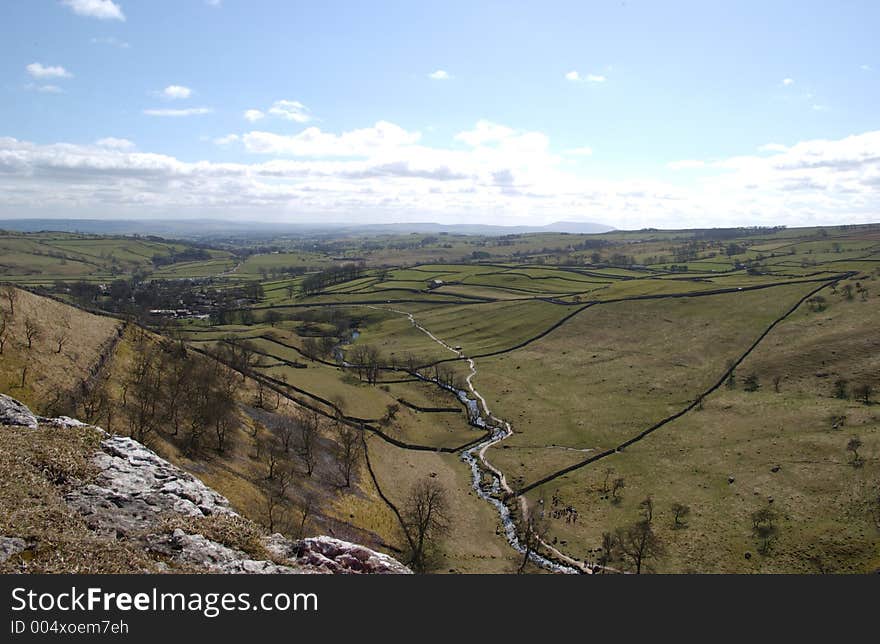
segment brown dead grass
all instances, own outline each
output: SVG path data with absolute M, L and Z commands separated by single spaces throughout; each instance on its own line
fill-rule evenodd
M 15 306 L 15 315 L 12 321 L 11 336 L 0 359 L 0 391 L 7 393 L 26 404 L 36 413 L 47 415 L 68 410 L 59 408 L 67 394 L 75 390 L 89 373 L 106 347 L 112 342 L 121 323 L 112 318 L 93 315 L 70 306 L 18 289 L 18 300 Z M 28 350 L 24 322 L 29 318 L 36 322 L 42 331 L 39 336 Z M 55 352 L 57 348 L 56 335 L 62 332 L 69 336 L 60 353 Z M 26 367 L 25 386 L 21 386 L 22 370 Z
M 62 496 L 69 487 L 88 479 L 94 473 L 88 459 L 97 447 L 100 437 L 94 429 L 86 427 L 63 429 L 44 427 L 37 430 L 0 426 L 0 535 L 22 538 L 29 544 L 25 551 L 0 564 L 0 573 L 132 573 L 157 572 L 156 566 L 137 546 L 99 535 L 88 529 L 80 516 L 65 504 Z

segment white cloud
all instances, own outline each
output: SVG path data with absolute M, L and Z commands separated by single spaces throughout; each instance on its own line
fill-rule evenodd
M 696 169 L 705 167 L 706 163 L 701 160 L 686 159 L 667 163 L 667 167 L 672 170 Z
M 795 81 L 791 78 L 784 78 L 782 81 L 782 85 L 786 86 L 790 86 L 793 85 Z
M 106 149 L 122 151 L 127 150 L 131 150 L 135 148 L 135 144 L 131 141 L 127 139 L 112 137 L 106 137 L 96 141 L 95 145 Z
M 35 78 L 41 79 L 50 78 L 69 78 L 74 76 L 62 66 L 46 66 L 37 62 L 26 65 L 26 70 L 28 74 Z
M 572 166 L 551 152 L 546 134 L 485 122 L 461 134 L 474 145 L 430 147 L 422 144 L 417 135 L 389 122 L 337 134 L 310 127 L 295 136 L 262 140 L 273 144 L 261 152 L 292 155 L 252 163 L 186 162 L 170 156 L 110 146 L 57 143 L 46 145 L 0 137 L 0 215 L 43 216 L 64 210 L 67 216 L 160 216 L 172 209 L 180 217 L 247 216 L 269 220 L 351 221 L 358 218 L 489 222 L 509 221 L 550 222 L 564 212 L 567 217 L 600 220 L 621 228 L 762 225 L 811 225 L 875 221 L 880 207 L 880 130 L 833 140 L 811 140 L 751 155 L 704 161 L 697 181 L 689 173 L 678 182 L 657 180 L 648 175 L 613 181 L 571 171 Z M 258 141 L 249 134 L 237 135 L 245 147 Z
M 125 21 L 125 17 L 119 5 L 110 0 L 62 0 L 62 4 L 68 7 L 75 13 L 82 16 L 92 17 L 104 20 L 116 20 Z
M 370 127 L 337 134 L 325 132 L 316 127 L 310 127 L 295 135 L 281 135 L 269 132 L 257 131 L 246 133 L 241 137 L 246 149 L 251 153 L 296 156 L 323 157 L 347 157 L 370 156 L 382 151 L 415 144 L 420 138 L 419 132 L 409 132 L 392 123 L 381 121 Z
M 188 99 L 192 94 L 192 90 L 186 86 L 176 85 L 170 85 L 166 87 L 159 93 L 163 98 L 171 100 L 182 99 Z
M 580 147 L 572 148 L 565 151 L 565 154 L 575 156 L 591 156 L 593 153 L 593 149 L 589 146 L 582 146 Z
M 813 104 L 812 106 L 812 110 L 815 111 L 821 111 L 819 112 L 829 111 L 830 109 L 827 105 L 821 104 Z
M 871 71 L 872 69 L 872 67 L 870 65 L 866 64 L 862 64 L 861 66 L 860 64 L 860 69 L 866 71 Z
M 200 107 L 196 108 L 174 109 L 147 109 L 143 110 L 143 114 L 151 116 L 170 117 L 180 117 L 207 114 L 213 112 L 212 108 L 204 107 Z
M 479 120 L 473 130 L 465 131 L 459 133 L 454 136 L 455 140 L 463 142 L 468 145 L 473 146 L 480 146 L 489 143 L 495 143 L 503 140 L 511 136 L 514 132 L 512 129 L 486 120 Z
M 130 48 L 130 44 L 115 37 L 111 36 L 109 37 L 94 37 L 90 40 L 92 44 L 102 44 L 117 47 L 122 49 L 126 49 Z
M 299 101 L 287 100 L 277 100 L 268 110 L 269 114 L 300 123 L 305 123 L 313 119 L 308 113 L 309 109 Z
M 784 152 L 788 150 L 788 147 L 782 144 L 774 143 L 767 143 L 759 146 L 758 150 L 762 152 Z
M 446 71 L 442 69 L 438 69 L 428 74 L 428 78 L 435 80 L 450 80 L 451 78 L 450 74 Z
M 250 122 L 254 122 L 261 119 L 265 117 L 265 114 L 261 111 L 257 109 L 247 109 L 243 114 L 243 118 Z
M 218 145 L 227 145 L 240 140 L 240 136 L 236 134 L 231 134 L 213 139 L 213 142 Z
M 60 87 L 56 85 L 48 84 L 38 85 L 33 83 L 29 83 L 25 85 L 25 89 L 26 89 L 43 93 L 48 93 L 57 94 L 64 93 L 64 90 Z
M 573 70 L 565 74 L 565 78 L 571 82 L 582 82 L 603 83 L 608 79 L 604 75 L 588 73 L 584 78 L 577 70 Z

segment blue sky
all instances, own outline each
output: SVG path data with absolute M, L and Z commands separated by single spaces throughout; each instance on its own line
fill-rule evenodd
M 542 223 L 562 219 L 594 220 L 620 227 L 840 223 L 878 220 L 880 177 L 880 49 L 873 31 L 880 22 L 880 4 L 873 2 L 470 2 L 271 2 L 267 0 L 18 0 L 0 5 L 0 216 L 143 217 L 228 217 L 298 221 L 479 221 L 487 223 Z

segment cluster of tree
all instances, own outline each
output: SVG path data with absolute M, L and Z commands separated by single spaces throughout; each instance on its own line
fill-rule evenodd
M 363 262 L 359 263 L 348 263 L 331 267 L 317 273 L 311 274 L 304 278 L 301 284 L 301 289 L 304 295 L 316 294 L 329 286 L 357 279 L 363 276 L 365 268 Z
M 263 280 L 269 279 L 274 280 L 287 276 L 291 277 L 295 277 L 317 269 L 300 265 L 292 265 L 288 266 L 280 266 L 260 267 L 259 272 Z
M 188 247 L 179 252 L 172 249 L 171 253 L 167 255 L 158 254 L 154 254 L 151 259 L 153 266 L 156 268 L 177 263 L 212 259 L 212 255 L 205 249 L 192 247 Z
M 83 383 L 82 390 L 76 402 L 82 417 L 91 422 L 102 424 L 108 431 L 115 431 L 121 425 L 136 440 L 148 445 L 157 432 L 176 443 L 190 456 L 195 456 L 210 445 L 220 454 L 228 449 L 231 435 L 238 423 L 236 411 L 237 407 L 238 375 L 220 363 L 192 353 L 182 343 L 166 339 L 155 340 L 140 328 L 132 328 L 132 363 L 120 385 L 118 400 L 111 393 L 111 385 L 105 377 L 92 384 Z
M 640 517 L 633 524 L 615 529 L 613 532 L 604 532 L 596 563 L 600 572 L 604 570 L 616 561 L 622 562 L 638 574 L 650 567 L 650 561 L 665 555 L 666 548 L 654 529 L 654 503 L 652 497 L 648 496 L 639 505 Z M 683 527 L 682 519 L 690 512 L 688 507 L 677 503 L 673 512 L 676 527 Z
M 382 365 L 382 358 L 380 352 L 376 347 L 369 345 L 355 345 L 346 355 L 349 370 L 354 372 L 361 381 L 365 381 L 370 384 L 375 384 L 377 383 Z
M 852 397 L 866 405 L 871 405 L 874 389 L 873 385 L 869 383 L 860 383 L 851 388 L 848 380 L 842 378 L 835 380 L 833 392 L 834 397 L 839 399 L 846 400 Z

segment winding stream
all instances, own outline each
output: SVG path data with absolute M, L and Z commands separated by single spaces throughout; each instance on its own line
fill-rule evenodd
M 395 313 L 407 316 L 413 326 L 433 340 L 468 363 L 470 372 L 466 378 L 468 390 L 457 389 L 433 378 L 415 374 L 419 378 L 432 382 L 454 393 L 468 409 L 469 422 L 476 427 L 489 430 L 491 434 L 487 439 L 463 451 L 460 458 L 470 466 L 472 474 L 472 487 L 479 497 L 492 505 L 497 510 L 508 544 L 523 555 L 527 550 L 518 537 L 516 524 L 511 515 L 510 508 L 501 500 L 504 495 L 513 493 L 502 472 L 489 463 L 485 456 L 488 449 L 509 437 L 513 433 L 510 423 L 491 414 L 485 399 L 474 386 L 473 379 L 477 372 L 473 359 L 464 356 L 461 351 L 449 345 L 417 322 L 412 314 L 401 310 L 386 308 Z M 587 564 L 568 557 L 542 540 L 541 545 L 565 563 L 560 563 L 534 552 L 529 553 L 530 560 L 544 569 L 559 573 L 580 574 L 594 572 Z M 524 512 L 528 512 L 525 498 L 519 497 Z M 492 482 L 487 485 L 482 482 L 488 472 Z M 380 309 L 369 305 L 367 308 Z

